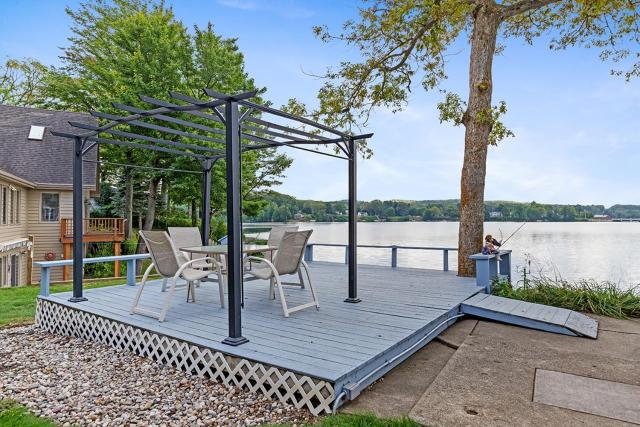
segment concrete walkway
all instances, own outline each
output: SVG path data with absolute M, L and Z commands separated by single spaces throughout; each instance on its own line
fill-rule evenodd
M 600 333 L 597 340 L 570 337 L 489 322 L 468 320 L 461 321 L 377 383 L 344 409 L 348 412 L 373 412 L 381 416 L 408 416 L 421 424 L 438 426 L 471 425 L 483 426 L 544 425 L 619 426 L 640 424 L 640 402 L 627 401 L 640 391 L 640 320 L 621 321 L 600 316 Z M 591 378 L 601 380 L 597 384 L 605 384 L 607 388 L 587 387 L 576 389 L 576 380 L 589 383 Z M 574 375 L 553 375 L 555 383 L 551 384 L 540 382 L 549 376 L 540 375 L 549 371 Z M 539 388 L 534 400 L 534 386 L 538 371 Z M 545 385 L 548 395 L 540 395 L 543 390 L 541 385 Z M 567 395 L 575 401 L 567 401 Z

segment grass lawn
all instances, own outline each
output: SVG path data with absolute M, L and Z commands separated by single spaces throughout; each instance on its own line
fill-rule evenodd
M 40 289 L 38 285 L 21 287 L 7 288 L 0 288 L 0 327 L 30 323 L 33 321 L 35 314 L 35 302 Z M 122 284 L 126 282 L 125 277 L 111 280 L 84 284 L 85 289 L 117 285 Z M 58 292 L 69 291 L 73 288 L 71 283 L 63 283 L 59 284 L 52 284 L 50 287 L 50 293 Z
M 27 409 L 9 400 L 0 400 L 0 426 L 7 427 L 55 427 L 55 424 L 49 420 L 37 417 L 29 413 Z

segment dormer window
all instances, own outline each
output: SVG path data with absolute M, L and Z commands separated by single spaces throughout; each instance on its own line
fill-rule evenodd
M 42 141 L 44 136 L 45 127 L 43 126 L 31 125 L 28 137 L 29 140 L 33 140 Z

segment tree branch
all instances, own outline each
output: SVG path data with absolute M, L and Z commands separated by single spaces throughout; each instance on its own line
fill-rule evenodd
M 504 8 L 502 13 L 504 18 L 506 18 L 521 14 L 531 10 L 538 9 L 551 4 L 559 2 L 561 0 L 524 0 Z

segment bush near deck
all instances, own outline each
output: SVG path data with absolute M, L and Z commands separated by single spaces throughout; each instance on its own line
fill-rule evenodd
M 505 281 L 497 281 L 493 285 L 491 294 L 495 295 L 530 302 L 569 309 L 586 313 L 591 313 L 621 319 L 640 318 L 640 294 L 638 286 L 624 290 L 614 283 L 610 282 L 601 282 L 586 279 L 572 282 L 562 279 L 543 277 L 534 278 L 528 278 L 514 286 Z

